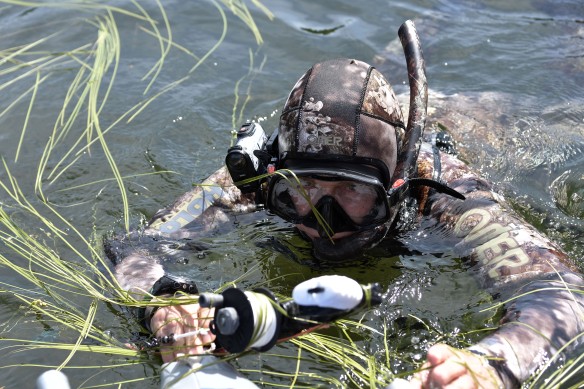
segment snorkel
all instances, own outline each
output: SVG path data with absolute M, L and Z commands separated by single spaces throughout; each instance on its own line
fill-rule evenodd
M 368 247 L 373 247 L 386 237 L 408 193 L 411 186 L 427 186 L 458 199 L 465 200 L 463 195 L 439 181 L 423 178 L 417 178 L 417 161 L 422 142 L 422 134 L 426 125 L 428 102 L 428 87 L 424 60 L 420 40 L 412 20 L 406 20 L 398 30 L 398 36 L 402 45 L 407 66 L 410 97 L 408 120 L 402 143 L 398 145 L 397 163 L 392 178 L 392 184 L 388 194 L 390 205 L 393 209 L 393 214 L 385 225 L 338 240 L 334 243 L 335 249 L 323 240 L 313 242 L 314 247 L 320 244 L 324 246 L 320 252 L 324 253 L 328 251 L 338 258 L 341 251 L 347 250 L 348 257 L 352 257 Z
M 425 63 L 419 38 L 413 22 L 409 19 L 399 27 L 398 34 L 403 48 L 408 70 L 408 79 L 410 90 L 410 98 L 408 120 L 404 136 L 405 142 L 398 151 L 398 162 L 394 173 L 392 186 L 388 194 L 392 205 L 399 209 L 411 186 L 426 186 L 464 201 L 464 196 L 455 190 L 449 187 L 437 179 L 417 178 L 417 161 L 422 141 L 422 134 L 425 127 L 427 116 L 428 87 L 425 69 Z
M 408 119 L 405 135 L 406 141 L 399 150 L 398 165 L 394 174 L 394 179 L 406 179 L 414 176 L 416 172 L 416 163 L 421 145 L 422 133 L 425 127 L 427 115 L 428 85 L 425 70 L 425 63 L 419 38 L 413 22 L 408 20 L 399 27 L 398 33 L 404 52 L 406 60 L 408 73 L 408 79 L 410 90 L 410 99 Z

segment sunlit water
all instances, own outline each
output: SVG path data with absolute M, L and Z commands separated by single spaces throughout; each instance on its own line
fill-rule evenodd
M 376 64 L 399 92 L 407 92 L 407 75 L 396 38 L 398 28 L 405 19 L 415 19 L 423 45 L 430 88 L 444 94 L 501 93 L 493 121 L 502 123 L 502 131 L 486 145 L 482 134 L 467 134 L 460 146 L 469 163 L 498 184 L 523 216 L 561 243 L 580 264 L 584 246 L 581 242 L 584 210 L 584 153 L 584 4 L 581 0 L 461 1 L 272 1 L 266 4 L 276 17 L 272 20 L 249 5 L 265 43 L 258 46 L 248 27 L 227 11 L 228 28 L 224 42 L 186 81 L 156 101 L 131 122 L 117 125 L 105 138 L 123 176 L 162 170 L 177 172 L 127 179 L 131 222 L 135 228 L 221 165 L 230 142 L 230 131 L 245 120 L 259 119 L 268 131 L 275 128 L 282 105 L 296 79 L 316 61 L 338 57 L 354 57 Z M 380 282 L 388 291 L 388 301 L 365 318 L 368 325 L 388 334 L 367 334 L 361 342 L 380 364 L 389 364 L 393 373 L 406 372 L 423 359 L 428 344 L 446 340 L 461 346 L 475 337 L 456 335 L 495 324 L 497 312 L 485 311 L 492 297 L 479 289 L 459 258 L 426 256 L 412 257 L 384 257 L 341 269 L 326 269 L 326 273 L 344 273 L 362 282 Z M 207 251 L 185 254 L 184 273 L 192 273 L 208 291 L 253 270 L 239 285 L 247 287 L 269 280 L 272 290 L 287 295 L 298 282 L 320 273 L 291 258 L 306 258 L 307 248 L 288 225 L 262 213 L 239 217 L 235 229 L 204 238 Z M 45 185 L 45 193 L 72 224 L 89 236 L 98 236 L 123 229 L 120 193 L 111 181 L 65 192 L 61 189 L 112 177 L 100 147 L 94 147 L 71 167 L 54 185 Z M 62 66 L 39 89 L 34 113 L 29 122 L 19 161 L 13 163 L 29 101 L 27 97 L 0 119 L 0 150 L 26 194 L 34 198 L 32 178 L 69 84 L 75 73 Z M 53 51 L 69 50 L 96 40 L 95 12 L 5 6 L 0 8 L 1 48 L 23 45 L 58 31 L 60 37 L 38 48 Z M 151 26 L 117 14 L 122 53 L 115 84 L 100 119 L 104 128 L 142 98 L 148 82 L 140 80 L 159 58 L 159 43 L 140 29 Z M 222 32 L 221 16 L 211 2 L 164 1 L 175 41 L 200 56 L 215 44 Z M 16 301 L 0 299 L 0 330 L 4 337 L 73 342 L 76 334 L 43 323 L 25 312 Z M 90 378 L 97 371 L 67 370 L 74 387 L 154 376 L 158 361 L 153 357 L 151 366 L 117 367 Z M 290 380 L 269 375 L 268 371 L 292 372 L 297 362 L 271 356 L 250 355 L 235 362 L 240 368 L 266 371 L 247 373 L 255 380 L 289 384 Z M 159 88 L 185 76 L 197 60 L 174 47 L 152 88 Z M 103 306 L 95 324 L 120 336 L 127 336 L 135 326 L 118 308 Z M 0 369 L 0 386 L 30 388 L 39 370 L 13 367 Z M 4 357 L 3 366 L 15 363 L 59 364 L 65 356 L 61 351 L 25 352 Z M 305 352 L 299 370 L 330 376 L 347 383 L 341 369 Z M 31 80 L 9 86 L 0 93 L 0 111 L 33 85 Z M 75 366 L 119 362 L 119 358 L 80 354 L 74 360 Z M 275 354 L 297 356 L 297 348 L 289 344 L 275 348 Z M 15 275 L 3 270 L 0 281 L 20 284 Z M 55 247 L 65 259 L 75 261 L 75 255 L 63 247 Z M 156 379 L 127 386 L 158 387 Z M 155 4 L 144 3 L 145 9 L 160 18 Z M 297 382 L 312 385 L 321 383 L 304 377 Z M 242 77 L 236 106 L 234 87 Z M 42 233 L 33 225 L 27 225 L 32 233 Z M 17 213 L 13 216 L 26 222 L 27 216 Z M 48 166 L 55 166 L 59 159 L 56 155 Z M 275 249 L 283 241 L 288 250 Z M 251 55 L 253 72 L 248 76 Z M 392 356 L 386 361 L 386 346 Z M 247 90 L 251 98 L 244 103 Z

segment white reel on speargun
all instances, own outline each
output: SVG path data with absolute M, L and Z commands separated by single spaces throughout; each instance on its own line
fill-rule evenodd
M 215 335 L 218 346 L 231 353 L 237 353 L 252 349 L 262 352 L 270 349 L 281 339 L 285 339 L 298 334 L 303 330 L 327 323 L 348 315 L 360 309 L 378 305 L 382 299 L 380 286 L 376 284 L 362 285 L 345 276 L 323 276 L 308 280 L 295 287 L 292 299 L 281 303 L 269 290 L 263 288 L 247 291 L 235 288 L 228 288 L 220 294 L 204 293 L 199 296 L 199 304 L 204 307 L 216 308 L 210 329 Z

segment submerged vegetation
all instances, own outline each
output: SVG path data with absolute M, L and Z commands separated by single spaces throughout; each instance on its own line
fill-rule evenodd
M 108 135 L 137 120 L 155 103 L 192 77 L 224 41 L 230 19 L 244 23 L 258 46 L 262 44 L 262 34 L 244 0 L 208 1 L 204 6 L 214 9 L 218 33 L 214 42 L 200 53 L 194 53 L 177 41 L 163 1 L 154 1 L 146 8 L 142 2 L 132 1 L 123 6 L 96 1 L 5 1 L 0 1 L 0 10 L 19 21 L 42 10 L 54 19 L 39 17 L 14 29 L 3 41 L 19 42 L 9 47 L 0 47 L 0 91 L 3 95 L 0 106 L 0 133 L 18 134 L 14 147 L 2 147 L 0 177 L 0 314 L 9 319 L 0 324 L 2 360 L 0 364 L 0 384 L 29 385 L 44 369 L 64 370 L 76 387 L 108 387 L 147 383 L 157 388 L 160 361 L 154 354 L 129 347 L 140 327 L 127 310 L 147 303 L 137 301 L 117 285 L 101 247 L 104 226 L 99 224 L 100 214 L 92 202 L 104 190 L 114 191 L 122 209 L 119 222 L 127 232 L 136 224 L 129 199 L 132 192 L 129 187 L 136 179 L 150 175 L 172 176 L 173 172 L 161 168 L 128 173 L 119 163 L 108 142 Z M 241 371 L 266 386 L 306 387 L 322 386 L 383 387 L 395 377 L 408 374 L 423 361 L 419 355 L 389 340 L 391 327 L 375 328 L 368 325 L 364 317 L 362 321 L 341 320 L 324 333 L 310 333 L 258 357 L 247 355 L 238 362 Z M 120 66 L 135 66 L 125 56 L 124 40 L 118 22 L 135 23 L 133 33 L 152 38 L 150 65 L 137 81 L 126 108 L 113 107 L 109 98 L 129 87 L 119 76 Z M 255 63 L 255 47 L 249 47 L 249 70 L 241 79 L 233 81 L 232 129 L 240 122 L 251 92 L 243 87 L 265 63 Z M 414 316 L 399 330 L 430 334 L 429 338 L 463 345 L 476 335 L 471 333 L 444 333 Z M 549 388 L 583 373 L 584 362 L 578 357 L 562 363 L 564 368 L 553 374 L 548 382 Z M 190 59 L 183 76 L 176 79 L 165 77 L 165 61 L 172 52 L 179 52 Z M 93 169 L 96 164 L 108 168 L 98 180 L 77 183 L 78 169 Z M 267 18 L 273 18 L 271 13 L 259 0 L 251 0 L 251 7 Z M 42 110 L 43 99 L 57 100 L 61 108 L 54 113 Z M 94 39 L 81 44 L 67 37 L 78 32 Z M 271 366 L 270 359 L 282 359 L 288 368 L 286 372 Z M 20 37 L 23 31 L 35 31 L 40 38 L 31 41 Z M 76 225 L 76 216 L 94 220 L 90 227 Z M 14 167 L 26 164 L 28 175 L 13 174 Z M 75 192 L 91 192 L 89 196 L 71 195 L 65 203 L 59 197 Z M 532 387 L 545 387 L 543 375 L 536 377 Z M 23 157 L 43 150 L 33 163 Z

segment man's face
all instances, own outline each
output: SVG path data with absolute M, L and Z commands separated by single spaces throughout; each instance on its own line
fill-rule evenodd
M 319 208 L 318 206 L 319 202 L 322 198 L 327 196 L 333 199 L 341 207 L 345 214 L 344 217 L 348 217 L 357 225 L 362 224 L 371 213 L 378 201 L 378 192 L 371 186 L 353 181 L 329 181 L 306 177 L 302 177 L 291 185 L 289 192 L 292 202 L 299 216 L 302 217 L 306 216 L 313 211 L 313 207 Z M 297 228 L 313 240 L 319 237 L 319 233 L 315 228 L 309 227 L 303 224 L 296 224 Z M 333 231 L 332 239 L 340 239 L 354 234 L 354 231 Z
M 337 263 L 346 260 L 358 258 L 362 251 L 383 239 L 388 230 L 387 223 L 391 215 L 386 191 L 373 170 L 370 175 L 340 167 L 335 171 L 330 167 L 330 173 L 324 169 L 311 171 L 283 171 L 279 174 L 273 176 L 269 184 L 267 195 L 268 208 L 277 215 L 294 224 L 303 235 L 312 241 L 314 256 L 319 260 Z

